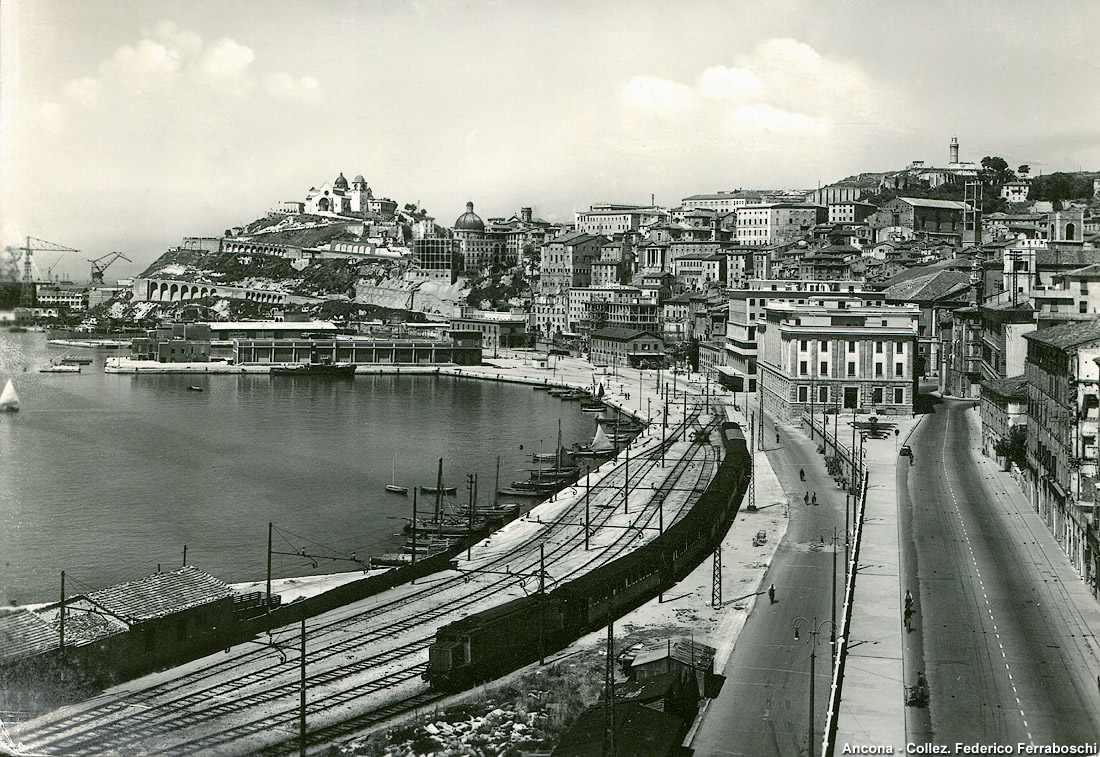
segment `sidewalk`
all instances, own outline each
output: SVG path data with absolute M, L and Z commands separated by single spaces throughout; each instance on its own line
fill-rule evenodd
M 897 448 L 904 444 L 920 421 L 918 417 L 894 421 L 901 435 L 895 439 L 867 440 L 864 445 L 868 482 L 865 516 L 852 604 L 851 621 L 834 745 L 838 755 L 846 745 L 872 746 L 888 744 L 897 746 L 906 744 L 905 711 L 906 690 L 903 663 L 903 629 L 899 521 L 896 481 Z

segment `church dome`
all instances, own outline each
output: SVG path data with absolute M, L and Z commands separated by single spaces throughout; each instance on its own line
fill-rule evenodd
M 483 232 L 485 228 L 484 223 L 480 217 L 473 212 L 473 202 L 468 202 L 466 206 L 467 210 L 456 221 L 453 228 L 457 231 L 468 231 Z
M 348 183 L 341 171 L 338 177 L 335 181 L 333 185 L 334 189 L 348 189 Z
M 365 178 L 360 174 L 355 176 L 353 180 L 353 184 L 365 184 L 366 182 Z

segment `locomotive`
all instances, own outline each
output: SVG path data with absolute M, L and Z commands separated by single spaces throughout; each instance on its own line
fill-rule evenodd
M 436 689 L 457 691 L 501 676 L 568 645 L 585 634 L 601 627 L 672 587 L 694 569 L 718 545 L 735 518 L 744 495 L 751 469 L 745 437 L 739 424 L 727 421 L 720 428 L 725 455 L 713 479 L 690 511 L 650 542 L 546 593 L 518 598 L 439 627 L 429 653 L 429 665 L 423 676 Z

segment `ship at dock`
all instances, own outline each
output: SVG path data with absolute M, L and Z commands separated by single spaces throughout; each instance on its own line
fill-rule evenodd
M 319 356 L 314 351 L 309 362 L 275 365 L 271 365 L 270 376 L 294 376 L 315 378 L 353 378 L 357 367 L 355 363 L 341 362 L 335 362 L 330 358 Z

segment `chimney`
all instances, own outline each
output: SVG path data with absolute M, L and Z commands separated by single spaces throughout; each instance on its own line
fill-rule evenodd
M 950 164 L 956 164 L 959 162 L 959 146 L 957 137 L 952 137 L 950 145 Z

